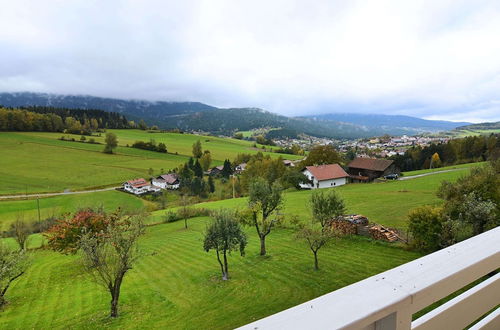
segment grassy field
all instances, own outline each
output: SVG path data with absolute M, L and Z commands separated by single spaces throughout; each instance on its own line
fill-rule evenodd
M 401 173 L 405 176 L 410 176 L 424 174 L 428 173 L 437 172 L 448 170 L 461 170 L 468 169 L 472 167 L 481 166 L 482 166 L 487 162 L 479 162 L 475 163 L 471 163 L 449 166 L 436 168 L 411 171 Z
M 232 159 L 239 153 L 254 153 L 258 151 L 250 142 L 237 140 L 212 137 L 203 137 L 186 134 L 162 133 L 149 133 L 137 130 L 112 130 L 117 134 L 120 144 L 114 155 L 102 154 L 103 145 L 63 141 L 58 140 L 60 133 L 39 133 L 35 132 L 5 133 L 0 133 L 0 149 L 2 153 L 0 160 L 0 176 L 2 183 L 0 187 L 0 194 L 5 195 L 9 194 L 30 193 L 88 189 L 98 187 L 119 185 L 126 180 L 147 175 L 148 169 L 153 168 L 157 174 L 162 169 L 166 170 L 176 167 L 187 160 L 191 153 L 191 145 L 200 138 L 204 148 L 211 150 L 215 164 L 219 164 L 226 158 Z M 179 154 L 166 154 L 124 147 L 138 140 L 148 140 L 153 137 L 157 142 L 165 142 L 170 152 Z M 105 137 L 95 137 L 98 142 Z M 275 157 L 280 155 L 275 153 L 269 153 Z M 80 136 L 73 136 L 78 140 Z
M 422 205 L 435 204 L 442 202 L 436 197 L 436 191 L 443 180 L 452 181 L 467 173 L 467 167 L 462 170 L 436 174 L 404 181 L 390 181 L 381 183 L 359 184 L 351 184 L 333 188 L 344 198 L 349 213 L 356 213 L 365 215 L 372 221 L 386 226 L 405 229 L 407 225 L 406 217 L 409 210 Z M 310 211 L 307 206 L 312 191 L 292 191 L 286 193 L 284 205 L 282 213 L 287 217 L 297 216 L 304 221 L 310 219 Z M 211 209 L 226 208 L 239 208 L 246 207 L 247 198 L 237 198 L 220 201 L 201 203 L 195 206 Z M 166 211 L 164 210 L 153 212 L 150 222 L 159 222 Z
M 77 209 L 85 207 L 98 207 L 102 206 L 107 210 L 113 210 L 118 207 L 122 207 L 132 209 L 137 209 L 146 206 L 148 202 L 129 194 L 117 191 L 107 191 L 86 194 L 70 195 L 65 195 L 43 198 L 39 198 L 40 216 L 42 220 L 52 216 L 56 216 L 68 212 L 73 212 Z M 21 219 L 27 222 L 34 222 L 38 221 L 38 205 L 36 199 L 4 200 L 0 201 L 0 231 L 8 229 L 9 225 L 17 219 Z
M 449 132 L 454 136 L 452 137 L 460 137 L 473 136 L 484 135 L 495 134 L 500 133 L 500 129 L 465 129 L 461 130 L 453 130 Z
M 407 251 L 398 246 L 357 237 L 341 239 L 320 251 L 320 271 L 314 272 L 312 254 L 304 243 L 296 239 L 291 229 L 275 228 L 267 239 L 268 257 L 258 257 L 259 244 L 254 228 L 246 228 L 249 240 L 246 257 L 241 257 L 236 253 L 230 256 L 229 266 L 232 278 L 227 283 L 219 280 L 219 268 L 214 253 L 205 253 L 202 249 L 202 236 L 209 218 L 190 218 L 188 230 L 184 229 L 182 221 L 148 227 L 146 236 L 142 238 L 140 244 L 143 257 L 125 279 L 121 299 L 121 317 L 115 320 L 108 319 L 109 295 L 81 272 L 77 256 L 67 256 L 45 250 L 33 250 L 33 264 L 26 274 L 12 285 L 7 297 L 10 303 L 1 313 L 0 328 L 124 328 L 128 329 L 151 328 L 214 328 L 227 329 L 236 327 L 295 305 L 419 257 L 417 253 Z M 335 188 L 346 201 L 349 212 L 365 214 L 372 221 L 404 229 L 406 216 L 410 209 L 419 205 L 441 203 L 434 194 L 442 180 L 455 180 L 466 172 L 460 171 L 441 173 L 410 180 L 368 184 L 353 184 Z M 47 213 L 58 207 L 70 209 L 86 203 L 82 196 L 88 196 L 88 202 L 101 201 L 110 209 L 123 203 L 131 207 L 141 207 L 142 200 L 127 194 L 112 191 L 78 196 L 60 196 L 41 200 Z M 288 218 L 295 215 L 306 221 L 311 217 L 307 205 L 311 191 L 288 191 L 285 196 L 284 214 Z M 19 209 L 33 215 L 35 200 L 0 202 L 0 216 L 13 218 Z M 246 206 L 246 197 L 228 200 L 196 204 L 200 207 L 215 209 L 223 207 L 236 208 Z M 34 235 L 30 242 L 30 247 L 37 247 L 42 242 L 41 235 Z M 165 210 L 154 212 L 148 222 L 160 221 Z M 4 239 L 5 243 L 14 245 L 13 239 Z
M 49 328 L 118 328 L 137 329 L 154 328 L 183 329 L 227 329 L 242 325 L 321 295 L 416 258 L 418 254 L 390 245 L 361 238 L 342 239 L 320 251 L 320 271 L 314 272 L 312 255 L 305 245 L 295 239 L 292 231 L 278 228 L 270 234 L 268 240 L 269 257 L 258 257 L 258 239 L 253 228 L 248 228 L 249 244 L 246 257 L 241 257 L 235 253 L 229 257 L 231 280 L 226 282 L 220 281 L 219 268 L 214 253 L 205 253 L 202 249 L 202 234 L 208 218 L 197 218 L 190 221 L 190 226 L 186 231 L 180 222 L 149 227 L 146 235 L 141 242 L 141 249 L 144 256 L 126 277 L 123 285 L 120 306 L 121 316 L 115 320 L 108 319 L 109 295 L 82 273 L 76 257 L 40 250 L 33 253 L 33 263 L 28 272 L 11 286 L 7 295 L 10 304 L 1 312 L 0 327 L 6 329 Z

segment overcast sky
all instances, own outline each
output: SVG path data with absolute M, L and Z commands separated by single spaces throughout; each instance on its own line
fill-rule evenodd
M 151 1 L 1 0 L 0 21 L 0 91 L 27 91 L 77 94 L 154 100 L 197 101 L 224 107 L 257 107 L 288 115 L 341 112 L 404 114 L 433 119 L 480 121 L 500 121 L 500 1 L 461 0 L 403 1 L 263 0 Z

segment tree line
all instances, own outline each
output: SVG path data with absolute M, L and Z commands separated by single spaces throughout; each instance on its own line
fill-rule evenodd
M 33 131 L 56 132 L 64 132 L 73 134 L 88 135 L 95 131 L 103 129 L 126 128 L 135 128 L 134 122 L 128 122 L 124 116 L 117 113 L 107 112 L 98 110 L 63 109 L 47 107 L 33 107 L 31 108 L 22 108 L 18 109 L 0 108 L 0 131 Z
M 390 157 L 399 168 L 403 171 L 409 171 L 465 163 L 477 162 L 496 159 L 500 158 L 500 134 L 493 134 L 489 135 L 471 136 L 462 138 L 452 139 L 446 143 L 434 144 L 425 147 L 415 146 L 407 150 L 404 155 L 398 155 Z M 433 161 L 433 157 L 437 162 Z

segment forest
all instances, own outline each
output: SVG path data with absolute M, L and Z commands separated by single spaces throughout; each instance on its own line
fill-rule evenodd
M 133 122 L 128 122 L 126 118 L 122 115 L 117 113 L 98 110 L 71 109 L 47 107 L 30 107 L 17 109 L 11 108 L 0 108 L 0 131 L 33 131 L 56 132 L 65 132 L 75 134 L 89 135 L 98 129 L 115 128 L 119 129 L 136 127 Z

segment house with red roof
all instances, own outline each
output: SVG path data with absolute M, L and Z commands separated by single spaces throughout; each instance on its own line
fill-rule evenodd
M 137 178 L 139 179 L 130 180 L 124 183 L 123 184 L 123 189 L 126 191 L 136 195 L 140 195 L 145 194 L 151 192 L 156 192 L 160 191 L 160 188 L 154 186 L 148 181 L 147 181 L 143 178 Z
M 302 172 L 311 182 L 307 184 L 300 184 L 301 188 L 306 189 L 310 189 L 327 188 L 339 186 L 346 184 L 349 176 L 340 165 L 336 164 L 329 164 L 325 165 L 313 166 L 308 166 L 304 168 Z

